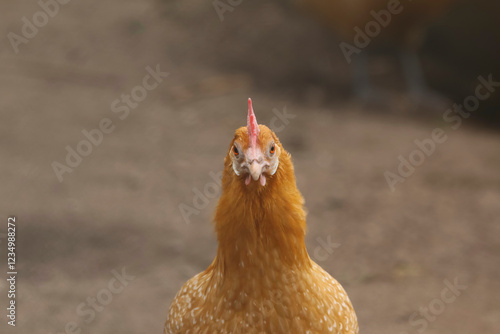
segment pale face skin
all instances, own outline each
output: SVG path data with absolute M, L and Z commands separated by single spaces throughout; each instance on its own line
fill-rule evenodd
M 236 175 L 246 175 L 245 184 L 248 185 L 252 180 L 256 181 L 259 180 L 262 186 L 266 186 L 266 175 L 274 175 L 279 165 L 279 156 L 281 152 L 279 146 L 272 141 L 263 146 L 266 148 L 264 152 L 259 146 L 256 146 L 249 145 L 246 149 L 242 147 L 242 143 L 235 141 L 230 153 L 233 169 Z

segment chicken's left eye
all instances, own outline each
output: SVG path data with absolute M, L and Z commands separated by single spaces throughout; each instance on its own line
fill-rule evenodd
M 239 152 L 237 148 L 235 147 L 237 146 L 233 146 L 233 152 L 235 156 L 238 156 L 239 154 Z
M 272 145 L 270 149 L 270 154 L 274 154 L 275 152 L 275 145 Z

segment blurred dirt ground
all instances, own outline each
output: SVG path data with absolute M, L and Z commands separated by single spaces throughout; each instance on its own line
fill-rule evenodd
M 279 109 L 295 116 L 278 135 L 294 158 L 298 185 L 305 198 L 309 213 L 307 243 L 310 255 L 342 283 L 353 301 L 363 333 L 416 333 L 419 327 L 409 324 L 409 316 L 439 297 L 446 281 L 458 280 L 469 287 L 426 327 L 426 333 L 496 333 L 500 325 L 500 174 L 499 135 L 466 123 L 454 132 L 441 119 L 443 108 L 424 118 L 411 116 L 421 112 L 401 93 L 395 93 L 388 106 L 375 108 L 357 103 L 348 96 L 348 71 L 337 63 L 337 52 L 322 29 L 281 3 L 243 3 L 220 22 L 210 2 L 200 2 L 112 1 L 73 1 L 61 7 L 60 12 L 15 54 L 6 38 L 0 52 L 1 92 L 0 171 L 1 207 L 6 226 L 7 215 L 18 216 L 18 317 L 16 329 L 0 322 L 1 333 L 63 333 L 68 322 L 75 321 L 84 333 L 162 333 L 166 310 L 183 282 L 209 265 L 217 248 L 211 220 L 216 198 L 186 225 L 178 207 L 180 203 L 192 204 L 194 192 L 212 181 L 209 173 L 219 171 L 234 130 L 246 122 L 246 98 L 251 95 L 260 124 L 269 124 Z M 435 127 L 445 128 L 450 138 L 392 193 L 382 173 L 396 170 L 399 155 L 408 156 L 415 148 L 414 140 L 428 138 Z M 95 129 L 103 118 L 110 118 L 116 127 L 60 184 L 51 167 L 52 161 L 64 162 L 67 144 L 74 148 L 84 137 L 81 131 Z M 141 83 L 147 68 L 157 66 L 171 75 L 122 121 L 110 108 L 111 102 Z M 107 287 L 113 271 L 123 269 L 136 278 L 87 324 L 76 312 L 78 306 Z M 0 3 L 2 32 L 20 32 L 23 16 L 31 17 L 39 8 L 35 1 Z M 325 258 L 316 250 L 328 239 L 341 245 Z M 6 281 L 0 283 L 1 306 L 5 311 Z M 303 65 L 306 53 L 315 59 Z M 5 260 L 5 237 L 0 252 Z

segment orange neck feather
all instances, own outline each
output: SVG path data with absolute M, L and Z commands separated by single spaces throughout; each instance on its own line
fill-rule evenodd
M 275 174 L 268 178 L 268 183 L 263 187 L 257 182 L 251 182 L 247 187 L 243 179 L 234 173 L 230 157 L 226 156 L 222 182 L 222 194 L 217 207 L 215 215 L 216 231 L 219 245 L 216 259 L 213 264 L 217 270 L 224 272 L 239 272 L 244 265 L 246 270 L 259 267 L 259 258 L 271 253 L 278 258 L 282 264 L 292 267 L 311 264 L 304 241 L 306 227 L 305 214 L 303 207 L 303 199 L 296 186 L 294 172 L 290 155 L 282 148 L 279 166 Z

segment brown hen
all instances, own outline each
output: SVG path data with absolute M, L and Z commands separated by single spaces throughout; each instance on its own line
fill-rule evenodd
M 219 245 L 216 257 L 207 269 L 189 280 L 180 290 L 172 303 L 164 329 L 164 334 L 185 333 L 234 333 L 304 334 L 322 333 L 353 334 L 359 332 L 356 314 L 346 293 L 340 284 L 310 258 L 305 247 L 306 218 L 303 199 L 296 186 L 294 170 L 290 154 L 284 149 L 274 132 L 264 125 L 258 125 L 249 98 L 249 110 L 246 127 L 242 127 L 237 130 L 225 157 L 222 184 L 222 192 L 215 214 L 215 225 Z
M 348 64 L 353 63 L 353 77 L 354 91 L 357 96 L 364 99 L 378 99 L 376 92 L 371 88 L 367 51 L 375 45 L 394 48 L 399 51 L 402 67 L 411 95 L 419 100 L 440 100 L 440 98 L 427 87 L 417 53 L 425 38 L 426 28 L 440 16 L 444 14 L 456 0 L 317 0 L 293 0 L 303 8 L 313 17 L 336 33 L 341 40 L 339 47 Z

